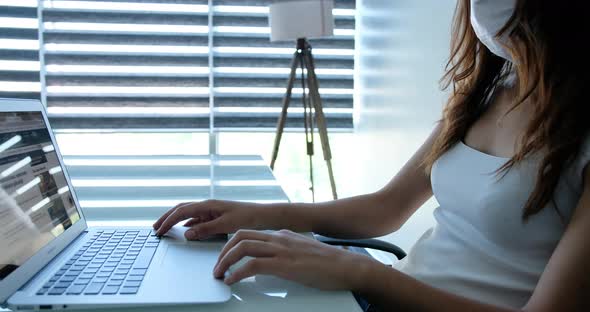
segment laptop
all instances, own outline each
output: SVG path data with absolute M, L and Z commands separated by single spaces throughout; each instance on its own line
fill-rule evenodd
M 0 99 L 0 304 L 14 310 L 71 309 L 123 306 L 174 305 L 225 302 L 231 297 L 230 288 L 221 281 L 214 278 L 212 272 L 224 242 L 189 242 L 183 239 L 182 227 L 176 227 L 166 236 L 158 239 L 150 227 L 89 228 L 77 200 L 42 104 L 37 100 Z

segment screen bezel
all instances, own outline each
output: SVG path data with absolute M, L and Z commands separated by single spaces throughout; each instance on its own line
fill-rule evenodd
M 44 121 L 60 165 L 79 215 L 80 219 L 65 231 L 39 250 L 19 267 L 0 282 L 0 304 L 5 305 L 7 299 L 26 283 L 38 272 L 83 232 L 87 229 L 87 225 L 73 188 L 52 130 L 49 123 L 45 109 L 39 100 L 30 100 L 4 99 L 0 98 L 0 113 L 5 112 L 40 112 Z

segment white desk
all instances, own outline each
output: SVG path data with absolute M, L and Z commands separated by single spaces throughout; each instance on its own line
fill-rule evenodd
M 168 157 L 72 157 L 65 159 L 74 185 L 78 179 L 107 181 L 111 179 L 129 179 L 149 181 L 162 181 L 179 180 L 190 181 L 191 186 L 173 186 L 109 187 L 108 185 L 100 187 L 80 187 L 75 189 L 90 226 L 126 224 L 151 226 L 153 220 L 170 207 L 164 204 L 168 201 L 209 198 L 257 201 L 262 202 L 287 201 L 287 196 L 276 182 L 270 170 L 259 156 L 172 156 Z M 357 312 L 361 310 L 350 292 L 329 292 L 308 288 L 291 282 L 268 276 L 259 276 L 232 285 L 232 299 L 224 304 L 118 309 L 117 311 L 260 311 L 284 312 L 319 311 Z M 97 309 L 83 311 L 105 311 Z M 177 162 L 169 166 L 170 162 Z

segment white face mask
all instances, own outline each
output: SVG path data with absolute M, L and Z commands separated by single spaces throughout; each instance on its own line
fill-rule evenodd
M 495 38 L 498 33 L 505 25 L 513 14 L 516 6 L 516 0 L 470 0 L 471 6 L 470 18 L 472 26 L 479 40 L 493 53 L 511 62 L 513 61 L 510 55 L 502 45 L 508 43 L 507 31 L 501 37 Z

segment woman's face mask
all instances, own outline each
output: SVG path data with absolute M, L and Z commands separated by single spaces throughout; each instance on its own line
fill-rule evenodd
M 471 15 L 470 17 L 472 26 L 479 40 L 493 53 L 511 62 L 513 61 L 510 55 L 502 45 L 508 43 L 507 32 L 497 39 L 496 36 L 500 30 L 504 27 L 514 12 L 516 4 L 516 0 L 470 0 L 471 4 Z

